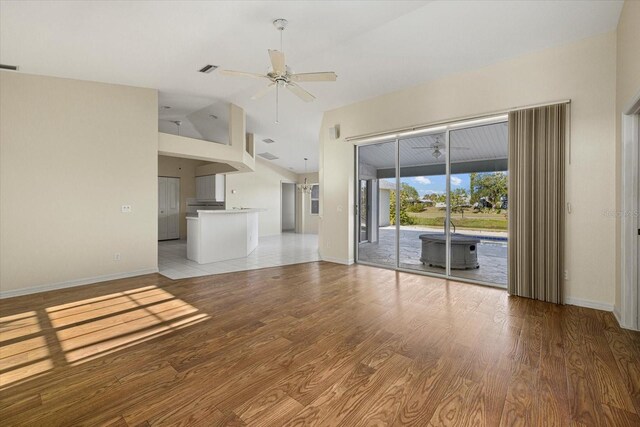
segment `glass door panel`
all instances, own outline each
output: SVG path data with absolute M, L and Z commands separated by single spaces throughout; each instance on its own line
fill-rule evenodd
M 392 267 L 397 267 L 397 248 L 395 227 L 392 223 L 392 215 L 395 197 L 396 179 L 395 167 L 396 161 L 396 140 L 361 146 L 357 147 L 357 174 L 358 190 L 357 223 L 358 244 L 357 253 L 358 261 Z
M 403 268 L 446 275 L 446 237 L 444 231 L 446 212 L 446 133 L 440 132 L 399 139 L 399 166 L 401 186 L 399 208 L 400 227 L 399 234 L 399 267 Z
M 369 197 L 369 184 L 370 180 L 361 179 L 363 180 L 359 180 L 359 207 L 360 205 L 359 214 L 359 243 L 369 242 L 369 231 L 370 229 L 368 220 L 370 211 Z
M 503 122 L 452 130 L 449 134 L 451 163 L 450 168 L 450 198 L 451 240 L 450 253 L 451 276 L 482 282 L 506 286 L 507 282 L 507 214 L 508 126 L 507 122 Z

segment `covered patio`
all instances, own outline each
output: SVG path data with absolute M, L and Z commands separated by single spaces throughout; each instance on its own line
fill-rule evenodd
M 460 234 L 477 236 L 481 238 L 477 248 L 479 268 L 466 270 L 452 270 L 452 276 L 504 286 L 507 284 L 507 248 L 506 233 L 485 233 L 472 230 L 459 231 Z M 431 267 L 420 262 L 421 252 L 421 243 L 419 236 L 427 232 L 438 232 L 443 230 L 432 228 L 415 228 L 401 227 L 400 232 L 400 241 L 399 264 L 400 268 L 417 270 L 441 274 L 445 274 L 445 268 Z M 358 257 L 360 261 L 381 265 L 395 267 L 396 253 L 396 232 L 395 227 L 384 227 L 379 229 L 378 242 L 367 242 L 359 244 Z
M 466 195 L 466 199 L 450 199 L 457 218 L 447 216 L 446 204 L 443 198 L 429 201 L 431 207 L 408 211 L 400 215 L 401 224 L 398 237 L 394 224 L 396 185 L 419 183 L 427 185 L 445 181 L 447 177 L 452 177 L 448 187 L 452 193 L 455 188 L 461 189 L 461 177 L 466 177 L 467 190 L 474 186 L 467 177 L 507 172 L 508 167 L 508 123 L 501 120 L 450 130 L 448 135 L 441 131 L 403 138 L 381 142 L 358 147 L 358 188 L 359 212 L 358 261 L 384 266 L 446 275 L 446 268 L 427 265 L 421 261 L 422 243 L 419 236 L 426 233 L 438 233 L 444 235 L 443 225 L 445 218 L 450 218 L 453 231 L 457 224 L 456 234 L 475 238 L 474 247 L 477 261 L 478 268 L 462 269 L 451 269 L 451 279 L 460 278 L 507 287 L 507 263 L 506 200 L 495 208 L 490 204 L 472 208 L 472 191 Z M 415 194 L 411 203 L 426 203 Z M 483 200 L 497 202 L 500 197 L 491 197 Z M 421 198 L 430 187 L 422 187 Z M 466 211 L 460 215 L 460 206 L 466 206 Z M 506 185 L 504 191 L 496 194 L 506 194 Z M 449 152 L 452 159 L 446 159 Z M 450 144 L 448 151 L 446 141 Z

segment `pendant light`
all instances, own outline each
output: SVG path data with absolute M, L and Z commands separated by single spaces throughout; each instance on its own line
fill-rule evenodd
M 307 194 L 311 193 L 312 187 L 312 185 L 307 182 L 307 177 L 305 176 L 304 180 L 304 184 L 298 184 L 298 189 L 302 192 Z M 307 162 L 308 158 L 304 158 L 305 164 L 305 175 L 307 174 Z

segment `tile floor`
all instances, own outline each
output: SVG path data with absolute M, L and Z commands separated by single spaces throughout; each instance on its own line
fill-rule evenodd
M 258 248 L 247 257 L 219 262 L 204 264 L 199 264 L 186 258 L 186 240 L 159 241 L 158 255 L 159 273 L 171 279 L 176 279 L 263 268 L 316 261 L 320 260 L 318 253 L 318 235 L 308 234 L 284 233 L 276 236 L 260 237 Z

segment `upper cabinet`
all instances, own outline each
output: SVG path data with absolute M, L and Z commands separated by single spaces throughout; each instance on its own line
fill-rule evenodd
M 225 175 L 218 174 L 216 175 L 209 175 L 196 177 L 196 199 L 200 201 L 209 201 L 224 202 L 225 198 Z

